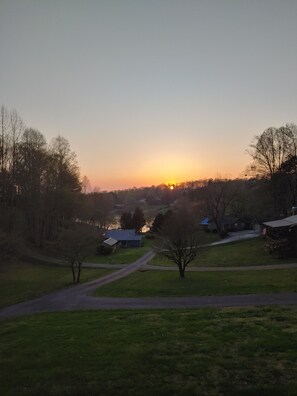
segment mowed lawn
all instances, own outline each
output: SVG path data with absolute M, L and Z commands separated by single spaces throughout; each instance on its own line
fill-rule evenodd
M 95 291 L 95 295 L 99 296 L 122 297 L 177 296 L 220 295 L 263 293 L 292 292 L 297 292 L 297 269 L 281 269 L 277 270 L 264 270 L 209 272 L 186 272 L 184 279 L 180 279 L 178 271 L 138 271 L 125 278 L 99 288 Z
M 197 257 L 188 266 L 211 266 L 209 267 L 247 266 L 268 265 L 297 262 L 297 258 L 289 259 L 280 259 L 275 255 L 269 255 L 265 249 L 265 240 L 261 238 L 254 238 L 254 239 L 226 244 L 201 248 L 198 251 Z M 159 254 L 150 261 L 150 264 L 157 265 L 172 265 L 174 264 L 161 254 Z
M 186 310 L 73 312 L 44 314 L 3 322 L 0 329 L 0 367 L 1 373 L 0 394 L 8 396 L 39 395 L 47 396 L 132 395 L 142 396 L 165 395 L 207 396 L 211 395 L 232 396 L 297 396 L 297 307 L 266 308 L 242 308 Z
M 72 284 L 72 274 L 70 268 L 60 267 L 51 265 L 31 264 L 24 262 L 18 262 L 16 263 L 3 263 L 0 267 L 0 307 L 6 306 L 34 298 L 57 289 L 69 286 Z M 83 268 L 81 274 L 81 282 L 83 282 L 98 278 L 108 273 L 112 272 L 112 270 L 92 269 L 87 269 Z

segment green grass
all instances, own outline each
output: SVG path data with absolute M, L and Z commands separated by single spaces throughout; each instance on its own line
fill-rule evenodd
M 201 244 L 206 244 L 216 242 L 221 240 L 221 239 L 218 234 L 219 233 L 210 232 L 206 232 L 202 231 L 204 232 L 199 232 L 198 237 Z
M 49 395 L 54 396 L 125 395 L 148 396 L 155 395 L 198 396 L 297 396 L 297 307 L 270 307 L 266 308 L 239 308 L 163 311 L 112 311 L 42 314 L 1 323 L 0 334 L 0 368 L 2 375 L 0 386 L 1 395 L 10 396 Z
M 138 271 L 125 278 L 97 289 L 94 294 L 98 296 L 123 297 L 172 296 L 216 295 L 244 294 L 257 293 L 290 292 L 297 292 L 297 269 L 282 269 L 278 270 L 270 270 L 227 272 L 186 272 L 184 279 L 179 278 L 178 271 Z
M 130 264 L 142 257 L 146 253 L 151 249 L 153 243 L 152 240 L 147 239 L 143 238 L 144 246 L 140 248 L 118 248 L 115 252 L 110 255 L 93 255 L 86 258 L 85 262 L 105 264 Z
M 211 266 L 209 267 L 247 266 L 266 265 L 288 263 L 297 262 L 297 258 L 289 259 L 279 259 L 277 256 L 268 254 L 265 249 L 265 241 L 261 238 L 254 239 L 227 244 L 202 248 L 198 252 L 197 257 L 188 266 Z M 175 265 L 160 253 L 151 260 L 150 264 L 157 265 Z
M 17 303 L 22 301 L 31 299 L 59 288 L 65 287 L 70 285 L 72 281 L 72 274 L 70 268 L 61 267 L 50 265 L 44 265 L 30 264 L 23 262 L 17 262 L 19 263 L 1 264 L 0 269 L 0 307 Z M 90 269 L 83 268 L 81 274 L 81 281 L 83 282 L 98 278 L 108 273 L 112 272 L 112 270 Z

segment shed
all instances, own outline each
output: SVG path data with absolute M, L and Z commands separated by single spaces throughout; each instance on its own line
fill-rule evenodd
M 101 252 L 111 253 L 115 251 L 117 246 L 119 242 L 115 239 L 110 237 L 106 239 L 102 242 L 101 248 Z
M 122 247 L 141 247 L 142 238 L 141 235 L 136 234 L 136 233 L 135 229 L 110 229 L 112 230 L 107 230 L 104 235 L 107 238 L 111 238 L 118 241 Z
M 290 216 L 286 218 L 278 220 L 262 223 L 268 227 L 273 228 L 279 228 L 283 227 L 290 228 L 297 226 L 297 215 L 293 215 L 295 216 Z
M 293 215 L 283 219 L 272 221 L 267 222 L 263 223 L 266 228 L 266 234 L 267 240 L 266 244 L 269 252 L 278 251 L 280 257 L 292 256 L 296 257 L 297 253 L 297 215 Z
M 114 247 L 118 242 L 119 241 L 113 238 L 110 237 L 108 238 L 107 239 L 103 241 L 103 245 L 104 244 L 110 247 Z

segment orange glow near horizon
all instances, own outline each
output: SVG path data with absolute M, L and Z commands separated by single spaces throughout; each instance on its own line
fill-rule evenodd
M 92 187 L 92 189 L 97 188 L 103 191 L 123 190 L 133 188 L 149 187 L 151 186 L 166 185 L 170 190 L 174 190 L 175 186 L 181 183 L 189 181 L 200 180 L 211 178 L 222 177 L 231 178 L 239 177 L 240 175 L 234 173 L 230 173 L 221 175 L 217 172 L 207 173 L 193 172 L 192 174 L 190 173 L 182 175 L 179 177 L 171 178 L 167 178 L 162 175 L 158 176 L 148 176 L 144 174 L 142 177 L 129 177 L 125 175 L 122 178 L 120 175 L 111 177 L 110 178 L 106 175 L 100 177 L 99 175 L 93 176 L 88 176 Z
M 168 182 L 170 183 L 166 183 L 166 184 L 170 190 L 174 190 L 176 185 L 176 183 L 174 182 Z
M 233 166 L 229 166 L 219 172 L 217 168 L 217 164 L 213 163 L 211 165 L 201 162 L 196 158 L 183 156 L 171 153 L 167 153 L 167 155 L 156 155 L 154 158 L 144 159 L 137 164 L 127 161 L 124 168 L 113 167 L 111 166 L 106 169 L 95 171 L 92 169 L 84 169 L 81 175 L 87 175 L 93 188 L 99 188 L 106 191 L 130 189 L 134 187 L 139 188 L 144 187 L 157 186 L 162 184 L 167 186 L 170 190 L 180 183 L 190 181 L 221 177 L 233 179 L 232 178 L 240 177 L 240 171 L 244 171 L 245 167 L 244 163 L 235 170 Z

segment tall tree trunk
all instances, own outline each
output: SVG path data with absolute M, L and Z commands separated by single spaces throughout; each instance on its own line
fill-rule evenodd
M 80 281 L 81 267 L 81 262 L 79 262 L 78 265 L 77 279 L 76 283 L 79 283 Z
M 184 269 L 182 265 L 177 266 L 179 267 L 179 270 L 180 278 L 184 278 L 185 276 L 185 267 Z
M 77 282 L 76 281 L 76 278 L 74 266 L 74 261 L 71 261 L 71 267 L 73 279 L 73 283 Z

